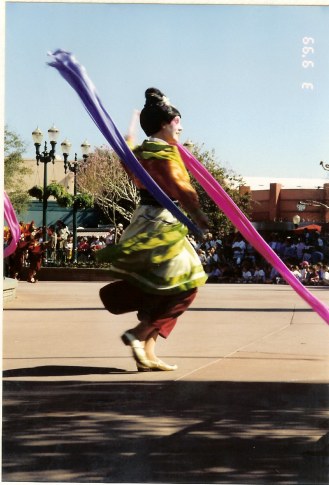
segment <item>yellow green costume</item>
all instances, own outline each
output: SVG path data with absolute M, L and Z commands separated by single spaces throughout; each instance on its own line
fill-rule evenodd
M 97 252 L 96 256 L 98 261 L 108 261 L 112 263 L 109 271 L 110 275 L 118 279 L 126 280 L 146 292 L 162 295 L 180 293 L 203 285 L 207 278 L 204 272 L 199 258 L 187 238 L 187 228 L 180 222 L 166 209 L 160 206 L 150 194 L 146 192 L 139 180 L 129 174 L 143 194 L 141 203 L 134 213 L 129 226 L 125 230 L 117 245 L 109 246 Z M 190 183 L 189 177 L 178 151 L 177 147 L 158 141 L 145 141 L 133 150 L 139 161 L 168 196 L 180 203 L 186 211 L 191 213 L 199 207 L 197 194 Z

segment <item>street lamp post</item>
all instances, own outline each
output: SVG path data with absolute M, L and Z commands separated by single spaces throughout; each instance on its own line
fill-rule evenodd
M 55 149 L 59 132 L 59 131 L 54 125 L 48 130 L 49 140 L 51 145 L 51 149 L 48 153 L 47 144 L 45 140 L 43 153 L 39 151 L 42 143 L 43 138 L 43 134 L 38 127 L 32 132 L 32 136 L 33 140 L 36 150 L 36 159 L 38 167 L 40 162 L 44 164 L 43 196 L 43 215 L 42 224 L 43 242 L 47 242 L 47 166 L 49 162 L 55 163 Z
M 61 143 L 61 145 L 64 161 L 64 170 L 66 175 L 68 169 L 70 171 L 74 174 L 74 187 L 73 191 L 75 200 L 77 193 L 77 175 L 79 168 L 79 163 L 77 159 L 77 153 L 75 153 L 74 162 L 68 161 L 71 145 L 70 141 L 66 139 Z M 74 200 L 73 209 L 73 262 L 77 264 L 77 208 Z M 86 139 L 81 145 L 81 149 L 84 162 L 86 161 L 89 155 L 90 145 Z

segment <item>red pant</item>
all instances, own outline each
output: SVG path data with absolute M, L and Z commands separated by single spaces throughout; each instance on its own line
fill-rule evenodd
M 29 255 L 30 266 L 28 272 L 28 281 L 37 276 L 37 274 L 40 270 L 42 265 L 42 253 L 34 253 L 30 252 Z
M 190 305 L 193 301 L 197 292 L 197 288 L 171 295 L 159 295 L 147 293 L 126 281 L 117 281 L 107 285 L 100 290 L 100 297 L 106 309 L 113 314 L 122 314 L 137 311 L 138 320 L 148 323 L 155 328 L 159 330 L 159 334 L 166 339 L 175 326 L 177 319 Z

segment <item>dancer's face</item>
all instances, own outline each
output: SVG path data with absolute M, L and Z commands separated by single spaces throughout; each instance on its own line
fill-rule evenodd
M 164 124 L 161 131 L 163 136 L 162 136 L 164 140 L 171 144 L 175 144 L 179 140 L 179 136 L 181 132 L 183 129 L 181 124 L 181 120 L 180 116 L 177 116 L 169 123 Z

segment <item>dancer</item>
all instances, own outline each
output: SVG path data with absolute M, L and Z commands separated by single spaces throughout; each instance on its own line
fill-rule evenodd
M 165 363 L 156 356 L 155 346 L 158 335 L 166 339 L 175 326 L 177 319 L 189 306 L 195 298 L 198 287 L 204 284 L 207 279 L 198 256 L 186 237 L 188 229 L 166 209 L 162 207 L 135 176 L 127 169 L 128 173 L 140 191 L 141 201 L 133 215 L 130 224 L 125 230 L 119 243 L 98 251 L 96 256 L 99 261 L 111 261 L 110 274 L 120 280 L 105 286 L 100 291 L 100 297 L 104 305 L 110 313 L 119 314 L 136 311 L 139 322 L 137 326 L 125 332 L 122 337 L 123 342 L 131 347 L 139 371 L 167 371 L 176 370 L 178 366 Z M 191 184 L 183 162 L 175 145 L 182 130 L 180 113 L 158 89 L 150 88 L 145 91 L 146 103 L 140 115 L 141 127 L 149 138 L 132 151 L 145 169 L 168 196 L 183 207 L 191 216 L 201 229 L 206 229 L 208 225 L 207 218 L 200 208 L 197 194 Z
M 40 239 L 42 236 L 42 228 L 40 228 L 25 238 L 28 242 L 28 252 L 29 266 L 27 282 L 31 283 L 35 283 L 38 281 L 37 277 L 40 270 L 42 266 L 42 260 L 47 251 L 51 241 L 44 242 Z

